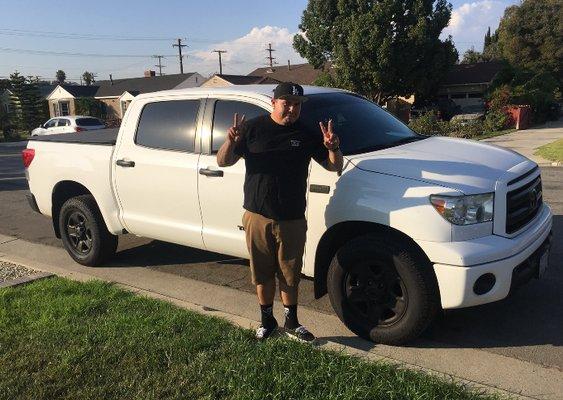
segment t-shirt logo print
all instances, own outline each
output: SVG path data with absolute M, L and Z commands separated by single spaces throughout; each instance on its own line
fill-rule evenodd
M 292 87 L 292 94 L 295 95 L 299 95 L 299 91 L 297 87 L 293 86 L 295 87 Z
M 290 145 L 293 147 L 299 147 L 300 145 L 300 141 L 298 140 L 290 140 Z

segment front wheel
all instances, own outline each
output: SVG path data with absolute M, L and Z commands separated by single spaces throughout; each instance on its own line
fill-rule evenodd
M 351 240 L 338 250 L 329 267 L 327 285 L 331 303 L 337 315 L 350 330 L 365 339 L 385 344 L 398 345 L 413 340 L 425 330 L 435 317 L 439 309 L 439 292 L 436 278 L 429 262 L 412 244 L 405 244 L 404 239 L 391 235 L 368 234 Z
M 94 266 L 102 264 L 108 259 L 115 254 L 118 242 L 117 236 L 113 235 L 108 231 L 98 207 L 92 195 L 82 195 L 70 199 L 65 202 L 62 207 L 59 216 L 59 226 L 64 247 L 72 258 L 79 263 L 88 266 Z

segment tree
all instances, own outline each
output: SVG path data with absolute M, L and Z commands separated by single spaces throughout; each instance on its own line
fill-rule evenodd
M 498 43 L 504 58 L 515 66 L 531 70 L 535 72 L 549 72 L 561 81 L 561 66 L 563 62 L 563 31 L 561 27 L 563 23 L 563 3 L 559 0 L 523 0 L 520 5 L 515 5 L 507 8 L 500 22 L 498 30 Z
M 62 70 L 57 70 L 56 73 L 56 81 L 57 83 L 62 85 L 65 81 L 66 79 L 66 75 L 64 71 Z
M 33 77 L 25 77 L 20 75 L 17 71 L 10 75 L 11 91 L 11 122 L 19 132 L 28 132 L 39 125 L 45 119 L 43 102 L 38 85 L 38 79 Z
M 488 29 L 485 35 L 484 39 L 483 54 L 487 48 L 491 43 L 491 39 L 492 40 L 490 27 L 488 27 Z
M 337 86 L 358 92 L 381 103 L 394 96 L 415 94 L 420 97 L 429 97 L 436 92 L 440 82 L 450 67 L 456 62 L 458 55 L 451 38 L 442 41 L 438 37 L 449 22 L 451 14 L 451 5 L 444 0 L 379 0 L 310 0 L 304 12 L 299 27 L 302 32 L 294 36 L 293 44 L 296 50 L 316 68 L 320 68 L 327 62 L 331 61 L 335 71 L 334 78 Z
M 463 55 L 463 60 L 459 63 L 464 64 L 476 63 L 486 61 L 484 58 L 483 54 L 475 50 L 473 46 L 470 49 L 466 50 L 466 51 Z
M 94 73 L 87 71 L 85 71 L 82 76 L 83 81 L 84 81 L 86 86 L 90 86 L 95 80 L 95 78 Z

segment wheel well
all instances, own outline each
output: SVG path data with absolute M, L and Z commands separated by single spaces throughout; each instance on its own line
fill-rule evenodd
M 60 211 L 63 204 L 69 199 L 77 196 L 89 194 L 91 195 L 91 193 L 85 186 L 73 181 L 64 181 L 57 183 L 52 194 L 52 221 L 55 234 L 57 238 L 61 238 L 61 236 L 58 223 Z
M 377 232 L 395 236 L 399 240 L 414 245 L 429 262 L 430 262 L 423 250 L 418 245 L 414 240 L 402 232 L 388 226 L 370 222 L 358 221 L 348 221 L 336 224 L 329 228 L 322 237 L 318 244 L 315 257 L 314 276 L 314 286 L 315 298 L 319 298 L 323 296 L 327 293 L 327 276 L 328 268 L 334 256 L 339 248 L 352 239 L 369 233 L 373 233 Z

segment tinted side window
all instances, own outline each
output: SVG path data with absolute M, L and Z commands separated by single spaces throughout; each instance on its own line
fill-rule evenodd
M 103 122 L 95 118 L 79 118 L 76 120 L 76 124 L 80 126 L 98 126 L 103 125 Z
M 258 106 L 252 104 L 236 101 L 218 100 L 215 104 L 214 119 L 212 133 L 212 152 L 216 153 L 224 142 L 225 142 L 227 129 L 233 125 L 233 117 L 236 112 L 240 116 L 245 115 L 245 121 L 268 113 L 268 111 Z
M 70 120 L 66 119 L 59 119 L 58 122 L 57 126 L 70 126 Z
M 200 100 L 181 100 L 179 101 L 168 101 L 149 103 L 143 108 L 136 134 L 135 143 L 145 146 L 153 148 L 187 151 L 194 151 L 195 137 L 195 129 L 197 114 L 199 108 Z

